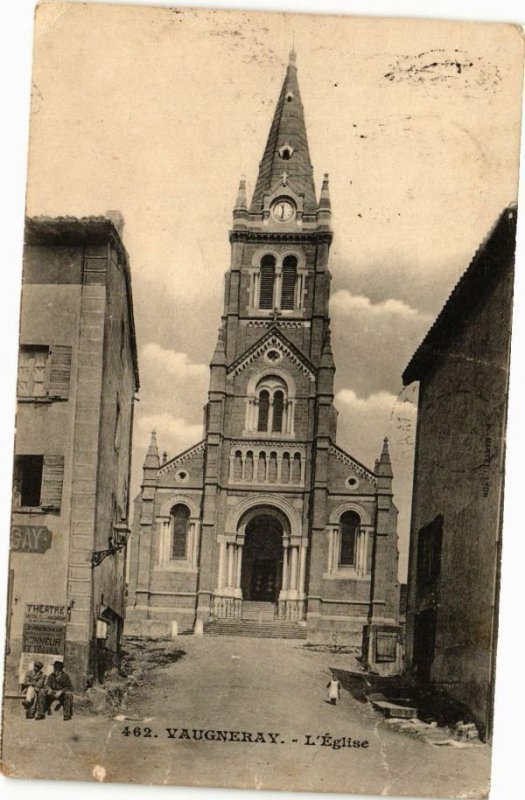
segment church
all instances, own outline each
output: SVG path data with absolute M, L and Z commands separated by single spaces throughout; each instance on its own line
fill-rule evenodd
M 386 438 L 373 469 L 360 463 L 336 443 L 337 411 L 333 404 L 335 365 L 331 345 L 329 308 L 330 288 L 329 254 L 332 238 L 329 181 L 325 173 L 319 197 L 315 189 L 294 51 L 292 51 L 250 201 L 244 180 L 240 181 L 230 234 L 231 263 L 225 279 L 224 310 L 210 369 L 210 383 L 202 441 L 161 464 L 155 433 L 145 457 L 141 490 L 137 499 L 131 545 L 126 634 L 159 637 L 178 631 L 226 632 L 304 638 L 313 643 L 360 645 L 374 640 L 373 660 L 388 663 L 397 659 L 399 648 L 399 607 L 397 513 L 392 494 L 392 467 Z

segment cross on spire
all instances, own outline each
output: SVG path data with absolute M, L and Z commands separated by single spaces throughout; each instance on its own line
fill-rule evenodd
M 281 315 L 281 312 L 277 307 L 273 309 L 272 314 L 272 319 L 274 323 L 278 321 L 278 319 Z

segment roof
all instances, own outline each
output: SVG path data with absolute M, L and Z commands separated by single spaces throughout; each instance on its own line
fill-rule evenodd
M 512 205 L 505 208 L 481 244 L 466 271 L 462 275 L 435 321 L 411 359 L 402 376 L 404 385 L 421 380 L 433 366 L 439 356 L 447 350 L 452 341 L 463 327 L 472 313 L 489 294 L 501 278 L 513 267 L 515 246 L 517 217 L 517 205 Z
M 281 179 L 283 172 L 287 172 L 287 180 L 297 194 L 304 194 L 304 213 L 315 213 L 317 209 L 312 165 L 310 159 L 303 109 L 298 82 L 294 51 L 292 51 L 279 98 L 277 104 L 263 156 L 259 166 L 259 171 L 250 210 L 253 214 L 263 211 L 264 195 L 270 194 Z M 288 160 L 282 160 L 278 151 L 285 145 L 290 145 L 293 149 L 292 157 Z
M 131 346 L 132 359 L 135 383 L 135 392 L 140 387 L 136 338 L 129 257 L 118 230 L 113 221 L 105 216 L 93 216 L 78 218 L 69 216 L 63 217 L 36 216 L 26 218 L 24 239 L 25 245 L 75 245 L 98 244 L 111 241 L 121 256 L 125 281 L 129 314 Z

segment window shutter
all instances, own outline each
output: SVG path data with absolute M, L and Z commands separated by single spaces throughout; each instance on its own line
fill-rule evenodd
M 68 399 L 69 395 L 70 373 L 71 368 L 72 350 L 71 346 L 61 345 L 53 345 L 51 349 L 50 356 L 51 361 L 50 366 L 49 391 L 48 396 L 64 399 Z
M 59 511 L 61 506 L 64 466 L 64 457 L 61 455 L 49 455 L 45 454 L 44 459 L 41 495 L 41 507 Z

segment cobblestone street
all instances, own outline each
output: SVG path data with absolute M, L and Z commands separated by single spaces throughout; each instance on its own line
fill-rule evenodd
M 7 700 L 3 761 L 5 770 L 19 776 L 224 787 L 285 788 L 400 795 L 480 797 L 486 793 L 489 781 L 490 747 L 480 744 L 458 747 L 439 747 L 393 729 L 367 704 L 360 703 L 344 690 L 338 706 L 327 704 L 324 689 L 332 670 L 356 670 L 356 663 L 351 655 L 312 651 L 298 641 L 182 636 L 173 645 L 187 653 L 180 661 L 154 670 L 153 681 L 141 701 L 138 719 L 120 720 L 78 714 L 67 724 L 57 714 L 41 722 L 25 721 L 19 701 Z M 349 747 L 349 739 L 363 744 Z M 333 739 L 342 739 L 334 750 Z

